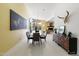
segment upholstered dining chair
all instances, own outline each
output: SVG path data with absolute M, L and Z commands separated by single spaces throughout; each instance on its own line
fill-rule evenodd
M 42 32 L 44 33 L 40 35 L 40 38 L 45 40 L 46 42 L 46 38 L 47 34 L 46 32 Z
M 33 37 L 29 35 L 31 34 L 28 32 L 26 32 L 26 34 L 28 41 L 31 39 L 33 39 Z
M 34 44 L 35 41 L 36 43 L 36 41 L 40 43 L 41 43 L 40 34 L 36 32 L 37 33 L 33 33 L 33 39 L 32 43 Z

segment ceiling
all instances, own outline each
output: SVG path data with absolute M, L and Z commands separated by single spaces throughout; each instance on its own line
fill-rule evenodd
M 56 3 L 27 3 L 27 5 L 26 3 L 27 7 L 30 17 L 40 19 L 46 19 L 47 20 L 51 18 L 52 16 L 52 12 L 56 6 Z

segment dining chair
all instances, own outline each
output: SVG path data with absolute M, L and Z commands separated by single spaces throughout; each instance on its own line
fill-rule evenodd
M 30 39 L 34 39 L 33 38 L 28 31 L 27 33 L 26 31 L 26 35 L 29 42 Z
M 37 33 L 33 33 L 33 43 L 32 41 L 33 45 L 35 42 L 41 43 L 40 34 L 36 32 Z

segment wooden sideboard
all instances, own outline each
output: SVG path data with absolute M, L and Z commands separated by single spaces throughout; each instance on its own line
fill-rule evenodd
M 61 34 L 53 34 L 53 41 L 54 41 L 60 46 L 66 50 L 69 54 L 77 54 L 77 38 L 74 37 L 70 38 Z

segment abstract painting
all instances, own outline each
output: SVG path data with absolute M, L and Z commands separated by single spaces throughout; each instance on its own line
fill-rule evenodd
M 22 29 L 26 29 L 27 25 L 27 20 L 18 14 L 14 11 L 10 9 L 10 30 L 15 30 Z

